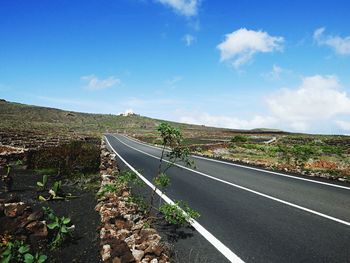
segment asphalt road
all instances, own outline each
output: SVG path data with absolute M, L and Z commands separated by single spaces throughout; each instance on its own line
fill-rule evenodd
M 196 165 L 195 171 L 178 167 L 171 168 L 167 173 L 171 178 L 171 185 L 166 194 L 171 200 L 180 199 L 186 201 L 191 207 L 199 212 L 201 216 L 197 221 L 202 226 L 227 248 L 244 262 L 350 262 L 350 186 L 330 183 L 322 180 L 312 179 L 300 176 L 291 176 L 263 171 L 197 157 L 193 157 Z M 150 180 L 156 173 L 159 162 L 160 150 L 156 148 L 131 140 L 121 135 L 106 135 L 108 141 L 114 150 L 130 165 L 141 172 L 144 177 Z M 202 247 L 200 254 L 207 253 L 207 262 L 224 262 L 235 261 L 209 242 L 204 239 L 197 233 L 193 238 L 193 242 L 188 239 L 183 242 L 187 245 L 200 243 Z

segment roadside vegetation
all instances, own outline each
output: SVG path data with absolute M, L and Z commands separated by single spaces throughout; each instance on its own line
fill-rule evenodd
M 249 136 L 236 136 L 232 138 L 231 142 L 224 147 L 220 148 L 209 149 L 198 153 L 214 157 L 218 157 L 231 160 L 244 162 L 249 164 L 262 166 L 276 170 L 281 170 L 306 174 L 316 176 L 320 176 L 332 178 L 344 178 L 344 180 L 350 180 L 350 138 L 346 136 L 294 135 L 286 135 L 277 137 L 272 143 L 260 142 L 256 142 Z
M 295 173 L 300 173 L 311 176 L 317 176 L 345 181 L 350 181 L 350 136 L 328 135 L 318 135 L 275 133 L 237 133 L 230 136 L 218 136 L 211 138 L 207 134 L 203 133 L 189 138 L 184 139 L 192 153 L 210 157 L 218 158 L 279 171 L 283 171 Z M 159 136 L 149 135 L 147 136 L 136 136 L 136 138 L 149 143 L 160 145 L 161 139 Z

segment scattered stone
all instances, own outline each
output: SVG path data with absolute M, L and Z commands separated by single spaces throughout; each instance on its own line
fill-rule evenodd
M 129 245 L 127 246 L 132 247 L 136 242 L 135 238 L 135 234 L 134 234 L 130 236 L 125 239 L 125 242 Z
M 137 250 L 136 249 L 132 250 L 132 253 L 136 261 L 141 261 L 141 260 L 144 256 L 145 252 L 141 250 Z
M 129 235 L 130 237 L 130 231 L 129 231 L 125 229 L 122 229 L 118 231 L 116 236 L 118 239 L 125 240 Z
M 148 260 L 149 261 L 150 261 L 156 257 L 153 255 L 147 254 L 147 256 L 146 254 L 144 258 Z
M 36 211 L 30 214 L 27 218 L 27 220 L 31 221 L 38 220 L 42 219 L 44 215 L 43 211 L 41 210 L 37 210 L 39 211 Z
M 158 256 L 160 256 L 163 251 L 163 249 L 160 245 L 153 243 L 155 244 L 151 244 L 145 251 L 145 253 L 149 253 L 154 254 Z
M 101 255 L 102 253 L 102 259 L 104 262 L 108 260 L 109 258 L 110 260 L 111 254 L 111 249 L 110 245 L 106 244 L 107 245 L 103 245 L 102 251 Z
M 122 263 L 121 259 L 119 257 L 115 257 L 112 262 L 113 263 Z
M 121 229 L 126 228 L 126 229 L 130 228 L 130 224 L 127 224 L 127 222 L 125 220 L 117 219 L 115 222 L 116 227 L 119 229 Z
M 16 203 L 9 203 L 5 204 L 5 207 L 4 212 L 7 217 L 17 217 L 23 214 L 27 207 L 23 202 L 20 202 Z
M 31 233 L 38 237 L 47 237 L 48 233 L 47 227 L 45 221 L 34 221 L 30 223 L 25 228 Z
M 133 262 L 134 260 L 134 258 L 128 246 L 125 241 L 113 238 L 110 238 L 103 241 L 103 243 L 105 243 L 109 245 L 110 247 L 110 255 L 112 258 L 116 257 L 120 257 L 123 263 L 124 262 Z

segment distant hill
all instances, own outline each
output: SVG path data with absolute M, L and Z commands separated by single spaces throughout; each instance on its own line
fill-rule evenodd
M 66 111 L 58 109 L 28 105 L 18 103 L 10 102 L 0 99 L 0 131 L 13 130 L 35 130 L 39 132 L 58 133 L 93 134 L 99 134 L 107 132 L 126 132 L 130 134 L 135 133 L 153 133 L 158 125 L 163 120 L 159 120 L 133 114 L 127 116 L 107 114 L 94 114 Z M 187 135 L 194 134 L 207 134 L 211 136 L 230 136 L 230 134 L 242 132 L 258 133 L 260 132 L 265 133 L 269 132 L 278 133 L 281 131 L 265 129 L 258 129 L 254 131 L 235 130 L 209 127 L 201 125 L 193 125 L 173 122 L 169 122 L 179 128 Z

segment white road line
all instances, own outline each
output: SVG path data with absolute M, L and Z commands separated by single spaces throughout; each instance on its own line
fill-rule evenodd
M 174 165 L 187 170 L 198 174 L 211 179 L 240 189 L 246 191 L 250 192 L 277 202 L 293 207 L 301 210 L 321 217 L 343 224 L 347 226 L 350 226 L 350 222 L 345 221 L 316 211 L 311 209 L 294 204 L 287 201 L 282 200 L 266 194 L 250 189 L 236 184 L 225 181 L 204 173 L 197 171 L 181 165 L 175 163 Z M 119 139 L 117 137 L 113 136 L 115 138 L 123 144 L 128 147 L 153 158 L 155 158 L 159 160 L 159 157 L 150 154 L 133 147 L 123 142 Z M 169 163 L 171 163 L 169 161 L 165 160 L 163 161 Z
M 245 263 L 240 258 L 227 247 L 219 240 L 207 230 L 195 220 L 191 219 L 189 222 L 192 226 L 221 253 L 231 262 L 238 263 Z M 132 166 L 121 156 L 118 153 L 111 145 L 107 137 L 105 137 L 106 141 L 107 142 L 109 146 L 120 159 L 135 173 L 152 189 L 156 189 L 156 193 L 166 202 L 169 204 L 176 204 L 161 191 L 158 189 L 149 181 Z M 186 213 L 180 208 L 185 215 Z
M 208 158 L 200 156 L 192 155 L 190 156 L 194 158 L 195 158 L 223 164 L 247 169 L 277 175 L 293 179 L 305 181 L 318 184 L 325 185 L 329 186 L 343 189 L 350 190 L 350 187 L 334 184 L 323 182 L 318 181 L 310 179 L 299 177 L 294 176 L 281 173 L 252 167 L 247 166 L 218 160 Z M 124 137 L 139 144 L 150 147 L 156 149 L 161 150 L 160 148 L 155 146 L 144 143 L 136 140 L 127 136 L 121 135 Z

